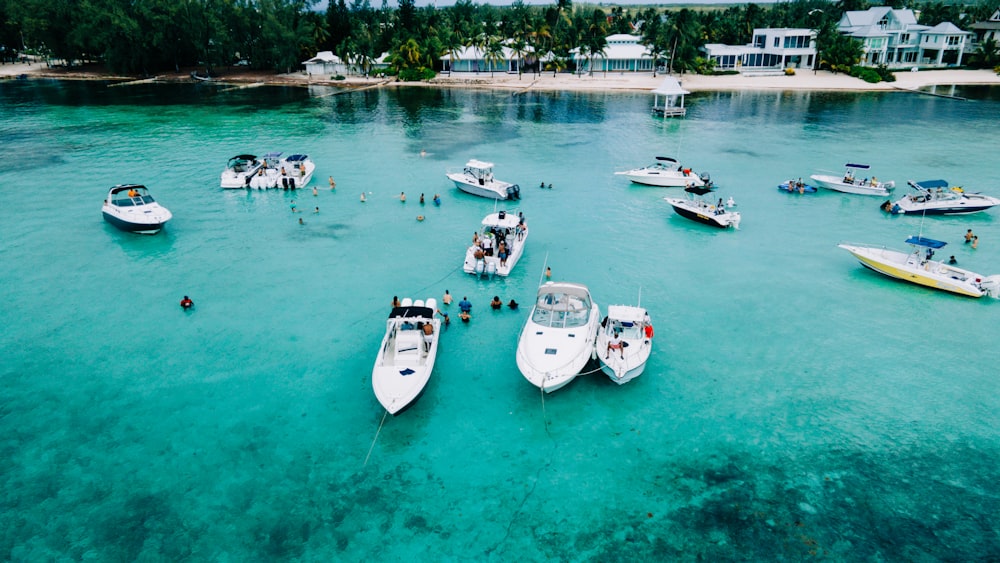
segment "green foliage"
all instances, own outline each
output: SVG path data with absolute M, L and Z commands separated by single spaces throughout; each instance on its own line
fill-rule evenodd
M 424 81 L 429 80 L 435 77 L 437 75 L 432 69 L 422 68 L 408 68 L 399 71 L 398 76 L 400 80 L 405 82 Z
M 342 75 L 338 74 L 331 77 L 331 80 L 337 81 L 341 81 L 346 79 L 346 77 Z
M 892 82 L 896 81 L 896 77 L 885 64 L 880 64 L 874 69 L 879 76 L 881 81 L 888 82 Z
M 989 68 L 996 67 L 1000 62 L 1000 48 L 997 41 L 991 38 L 991 39 L 981 42 L 974 53 L 969 56 L 968 61 L 969 66 L 976 68 Z
M 850 76 L 858 78 L 870 83 L 877 83 L 883 80 L 876 69 L 868 67 L 864 67 L 855 65 L 850 68 Z

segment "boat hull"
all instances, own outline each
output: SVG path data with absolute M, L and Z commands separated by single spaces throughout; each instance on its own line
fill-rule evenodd
M 699 206 L 693 205 L 687 200 L 667 198 L 667 200 L 678 215 L 691 220 L 714 227 L 725 229 L 730 227 L 737 228 L 740 220 L 737 212 L 727 212 L 719 214 L 715 214 L 712 210 L 705 206 Z
M 586 315 L 586 322 L 570 328 L 555 327 L 536 323 L 533 319 L 536 314 L 534 310 L 520 333 L 516 354 L 516 363 L 521 373 L 531 384 L 547 393 L 560 389 L 575 379 L 593 356 L 595 343 L 599 326 L 600 311 L 596 303 L 592 303 Z
M 838 176 L 818 175 L 809 176 L 818 187 L 834 191 L 859 195 L 882 196 L 886 196 L 890 194 L 894 186 L 894 182 L 877 182 L 874 186 L 869 183 L 863 183 L 859 182 L 851 183 L 845 183 L 842 177 Z
M 123 231 L 139 234 L 157 234 L 172 217 L 169 213 L 163 214 L 164 208 L 161 208 L 161 212 L 148 216 L 146 212 L 137 213 L 135 218 L 124 216 L 120 216 L 114 212 L 102 211 L 104 220 Z
M 879 247 L 840 244 L 839 247 L 849 252 L 865 267 L 889 277 L 911 283 L 970 297 L 982 297 L 985 293 L 980 285 L 984 278 L 982 275 L 932 260 L 921 260 L 917 253 L 907 253 Z
M 505 188 L 501 190 L 488 184 L 484 185 L 480 185 L 453 178 L 449 174 L 449 177 L 458 189 L 466 193 L 477 196 L 487 198 L 499 200 L 508 200 L 508 195 Z
M 636 184 L 657 187 L 685 187 L 689 185 L 703 186 L 704 182 L 696 175 L 692 174 L 688 175 L 679 174 L 653 173 L 627 172 L 622 174 L 632 182 Z
M 809 185 L 804 185 L 800 187 L 793 187 L 789 188 L 789 182 L 785 182 L 778 185 L 777 188 L 778 190 L 783 191 L 787 193 L 813 193 L 817 192 L 817 188 L 813 186 Z

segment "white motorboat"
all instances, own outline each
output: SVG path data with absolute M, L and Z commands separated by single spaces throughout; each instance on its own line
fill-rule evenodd
M 171 211 L 157 203 L 149 193 L 145 186 L 136 184 L 124 184 L 112 187 L 103 203 L 102 213 L 105 220 L 123 231 L 145 234 L 154 234 L 160 231 L 164 224 L 172 218 Z
M 892 214 L 919 214 L 923 215 L 964 214 L 974 213 L 987 210 L 1000 204 L 1000 199 L 978 193 L 968 193 L 960 187 L 950 187 L 946 180 L 931 180 L 916 182 L 911 180 L 907 182 L 917 193 L 904 196 L 895 202 L 886 201 L 880 208 Z
M 824 175 L 819 174 L 810 176 L 818 187 L 840 192 L 863 195 L 886 196 L 895 188 L 895 181 L 884 182 L 879 181 L 876 177 L 857 179 L 855 171 L 868 170 L 870 165 L 847 163 L 844 176 Z
M 406 298 L 401 301 L 401 305 L 392 309 L 387 322 L 385 335 L 375 362 L 372 377 L 373 389 L 378 400 L 389 413 L 395 415 L 410 405 L 419 397 L 429 380 L 437 354 L 441 320 L 435 317 L 436 300 L 432 298 L 425 301 Z
M 280 187 L 280 173 L 281 157 L 282 153 L 278 152 L 268 152 L 261 159 L 261 165 L 256 168 L 255 173 L 250 176 L 250 180 L 244 187 L 256 189 L 266 189 Z
M 889 277 L 932 288 L 977 298 L 986 295 L 1000 299 L 1000 275 L 986 276 L 960 268 L 955 265 L 933 259 L 934 251 L 944 247 L 947 243 L 920 236 L 911 236 L 904 241 L 914 249 L 909 253 L 878 246 L 857 244 L 839 244 L 838 247 L 848 251 L 864 266 Z
M 645 167 L 614 173 L 618 175 L 623 175 L 633 182 L 639 184 L 662 187 L 683 187 L 694 186 L 699 187 L 712 184 L 708 174 L 697 175 L 689 168 L 684 167 L 674 158 L 657 156 L 655 163 Z
M 502 210 L 488 215 L 482 220 L 482 229 L 476 234 L 474 243 L 467 249 L 463 266 L 464 272 L 483 276 L 495 275 L 508 276 L 521 257 L 529 234 L 527 226 L 523 221 L 523 216 L 519 213 L 515 215 Z
M 458 173 L 447 173 L 447 177 L 454 182 L 457 188 L 473 195 L 501 200 L 512 199 L 520 199 L 520 189 L 518 185 L 498 180 L 494 176 L 493 169 L 495 164 L 474 159 L 467 162 L 462 172 Z
M 723 204 L 721 197 L 718 202 L 713 204 L 704 200 L 702 196 L 713 191 L 707 187 L 687 187 L 684 191 L 690 195 L 686 198 L 664 198 L 678 214 L 686 218 L 709 225 L 722 228 L 732 227 L 738 230 L 741 218 L 740 212 L 731 209 L 735 205 L 730 197 L 730 204 Z
M 240 189 L 248 187 L 252 177 L 263 164 L 255 155 L 243 154 L 229 158 L 226 169 L 221 174 L 221 187 L 225 189 Z
M 306 187 L 311 181 L 316 165 L 306 154 L 294 154 L 282 159 L 279 165 L 279 181 L 284 188 L 287 183 L 287 187 L 291 189 Z
M 585 285 L 563 282 L 547 282 L 539 288 L 535 304 L 520 334 L 516 354 L 516 362 L 520 371 L 529 382 L 546 392 L 552 392 L 566 385 L 576 377 L 594 354 L 597 332 L 600 325 L 600 313 L 598 305 L 592 301 L 589 289 Z
M 653 327 L 646 309 L 636 306 L 613 305 L 608 307 L 608 314 L 602 322 L 596 341 L 596 351 L 602 370 L 613 381 L 619 384 L 623 384 L 641 375 L 650 356 L 653 336 Z

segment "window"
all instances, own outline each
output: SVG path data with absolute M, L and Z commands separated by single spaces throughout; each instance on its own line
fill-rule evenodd
M 877 26 L 881 29 L 886 29 L 888 25 L 888 17 L 884 17 L 878 22 Z
M 765 44 L 765 36 L 761 35 L 758 35 L 754 36 L 754 47 L 761 48 L 763 48 Z
M 950 36 L 949 35 L 947 44 L 952 46 L 961 44 L 960 43 L 960 37 L 956 36 Z
M 780 42 L 780 38 L 779 37 L 775 37 L 773 42 L 773 46 L 775 47 L 779 47 Z
M 900 43 L 909 43 L 910 39 L 910 34 L 908 33 L 903 33 L 901 34 L 900 35 L 900 40 L 899 38 Z

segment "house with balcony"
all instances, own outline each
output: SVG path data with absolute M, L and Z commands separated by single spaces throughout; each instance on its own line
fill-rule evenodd
M 496 60 L 492 60 L 487 55 L 484 49 L 474 46 L 465 46 L 453 53 L 445 54 L 439 58 L 443 72 L 474 73 L 487 72 L 518 73 L 519 67 L 523 73 L 526 67 L 534 63 L 536 59 L 533 48 L 526 45 L 525 52 L 519 53 L 507 45 L 502 48 L 502 52 Z
M 974 23 L 970 27 L 975 36 L 975 42 L 980 43 L 991 40 L 1000 42 L 1000 9 L 997 9 L 988 20 Z
M 893 9 L 884 5 L 863 11 L 846 11 L 838 23 L 838 29 L 841 33 L 860 40 L 863 45 L 863 56 L 860 64 L 864 66 L 875 66 L 883 64 L 891 68 L 922 66 L 935 67 L 954 66 L 960 64 L 971 33 L 962 30 L 950 22 L 944 22 L 932 27 L 918 24 L 914 11 L 907 9 Z
M 720 44 L 706 44 L 702 49 L 708 59 L 715 61 L 716 70 L 738 70 L 749 74 L 770 71 L 782 71 L 786 68 L 813 68 L 816 63 L 815 31 L 801 28 L 754 28 L 752 43 L 736 46 Z

